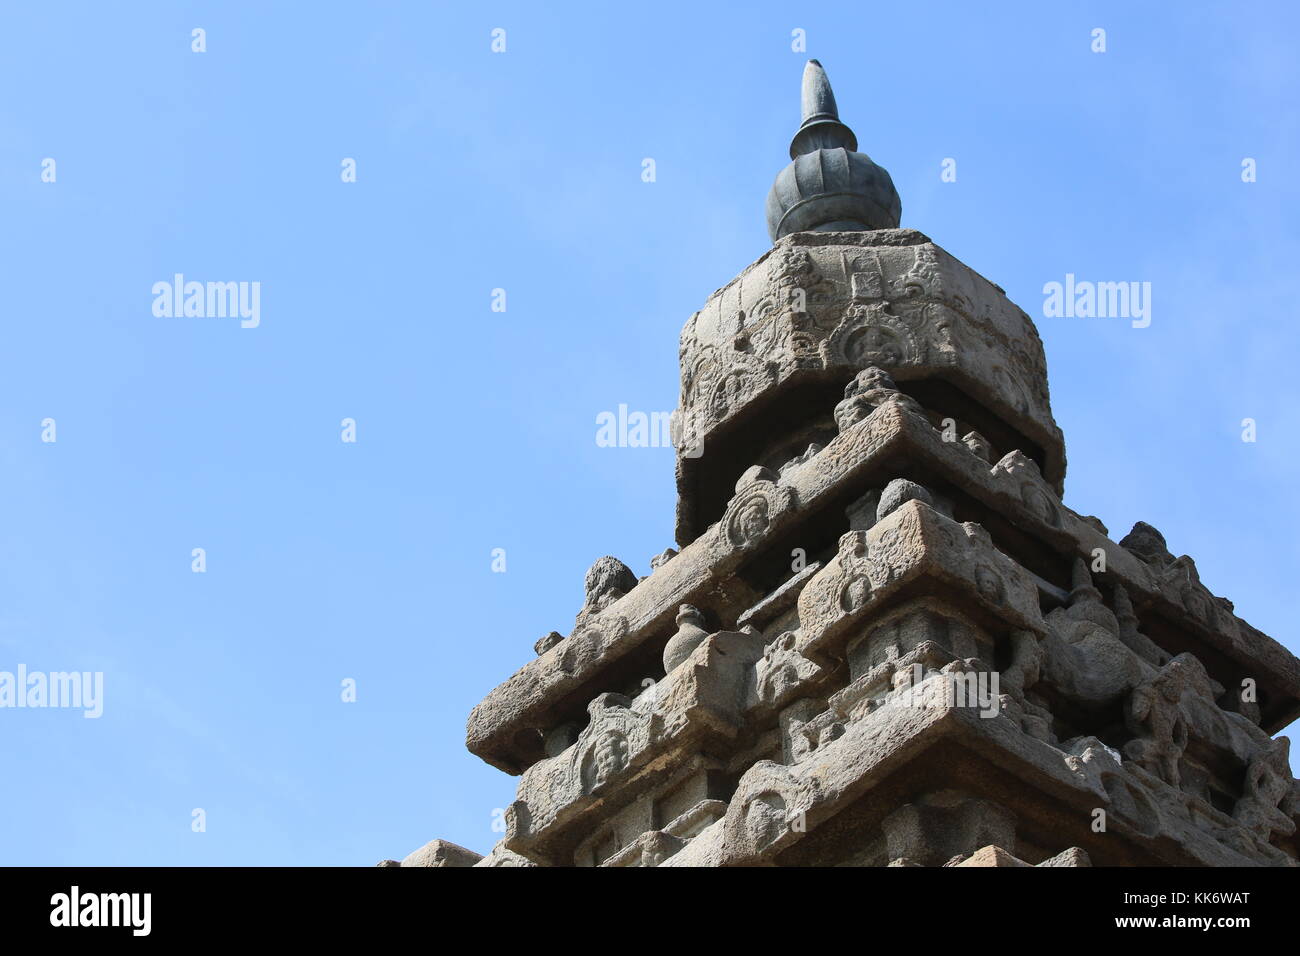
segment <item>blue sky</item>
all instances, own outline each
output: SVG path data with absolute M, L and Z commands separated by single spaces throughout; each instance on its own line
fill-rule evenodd
M 762 203 L 797 125 L 799 76 L 808 55 L 821 59 L 863 151 L 890 171 L 903 201 L 903 220 L 1000 285 L 1037 321 L 1048 356 L 1054 413 L 1068 440 L 1067 505 L 1103 518 L 1117 540 L 1139 518 L 1156 525 L 1243 617 L 1294 649 L 1299 344 L 1292 277 L 1297 259 L 1297 11 L 1287 3 L 1136 9 L 1133 4 L 746 4 L 461 4 L 64 3 L 6 4 L 0 24 L 0 186 L 6 315 L 0 358 L 0 444 L 8 505 L 0 532 L 0 669 L 104 671 L 104 716 L 88 721 L 76 710 L 0 710 L 2 864 L 374 864 L 441 836 L 485 853 L 516 782 L 464 751 L 464 718 L 483 695 L 529 659 L 542 633 L 571 630 L 587 566 L 609 552 L 645 575 L 650 557 L 672 543 L 672 450 L 597 447 L 595 415 L 618 407 L 665 412 L 677 404 L 677 334 L 706 297 L 769 247 Z M 1069 273 L 1090 280 L 1152 282 L 1152 323 L 1042 317 L 1043 285 Z M 246 330 L 231 318 L 155 317 L 151 287 L 179 272 L 194 280 L 261 282 L 260 326 Z M 1244 417 L 1258 420 L 1258 442 L 1239 440 Z M 492 573 L 491 549 L 506 549 L 507 573 Z M 1093 28 L 1107 30 L 1107 52 L 1090 52 Z M 1257 160 L 1258 182 L 1241 182 L 1244 157 Z M 957 160 L 957 182 L 939 181 L 944 158 Z M 357 160 L 357 182 L 340 181 L 343 158 Z M 207 572 L 191 572 L 193 548 L 206 549 Z M 807 53 L 791 51 L 791 30 L 806 30 Z M 345 417 L 357 421 L 357 442 L 339 440 Z M 507 311 L 491 311 L 492 289 L 507 290 Z M 339 700 L 344 678 L 356 680 L 356 703 Z M 191 52 L 193 28 L 206 30 L 206 53 Z M 206 811 L 207 832 L 191 832 L 192 809 Z M 44 418 L 56 419 L 57 442 L 41 442 Z M 506 53 L 489 50 L 496 27 L 506 29 Z M 643 158 L 656 160 L 656 182 L 641 181 Z M 56 182 L 41 182 L 43 159 L 56 160 Z

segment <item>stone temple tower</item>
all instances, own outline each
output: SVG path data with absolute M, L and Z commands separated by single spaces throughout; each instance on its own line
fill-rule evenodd
M 802 121 L 766 202 L 773 247 L 706 301 L 680 334 L 676 535 L 679 548 L 654 557 L 644 578 L 610 556 L 594 563 L 573 631 L 541 638 L 534 658 L 486 697 L 468 718 L 467 748 L 520 780 L 502 838 L 486 857 L 436 839 L 401 865 L 641 866 L 808 865 L 925 866 L 1297 865 L 1300 783 L 1290 777 L 1287 739 L 1271 737 L 1300 713 L 1300 661 L 1201 584 L 1192 558 L 1172 555 L 1158 530 L 1142 522 L 1116 543 L 1098 518 L 1077 514 L 1061 502 L 1066 449 L 1051 412 L 1043 348 L 1032 321 L 995 286 L 915 230 L 899 228 L 901 205 L 889 174 L 859 151 L 819 63 L 810 61 L 803 76 Z

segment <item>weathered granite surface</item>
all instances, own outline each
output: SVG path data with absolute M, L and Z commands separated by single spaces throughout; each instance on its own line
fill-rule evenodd
M 593 563 L 573 628 L 544 634 L 533 658 L 475 707 L 466 729 L 469 750 L 520 779 L 501 840 L 485 857 L 436 839 L 400 866 L 928 866 L 1297 865 L 1300 783 L 1290 777 L 1287 739 L 1271 737 L 1300 714 L 1300 661 L 1205 587 L 1190 556 L 1175 557 L 1158 531 L 1141 521 L 1117 543 L 1100 521 L 1063 505 L 1064 441 L 1051 416 L 1043 350 L 1031 320 L 992 285 L 914 231 L 897 228 L 898 201 L 887 173 L 858 153 L 818 64 L 805 72 L 804 121 L 768 206 L 775 248 L 712 297 L 683 330 L 677 543 L 652 559 L 645 577 L 610 555 Z M 820 179 L 807 173 L 814 159 L 831 173 Z
M 1039 465 L 1050 487 L 1060 492 L 1065 472 L 1064 440 L 1051 415 L 1044 352 L 1032 321 L 994 286 L 914 230 L 897 229 L 854 233 L 798 233 L 787 237 L 715 295 L 688 321 L 681 338 L 682 390 L 674 424 L 679 433 L 677 539 L 684 546 L 716 518 L 746 461 L 775 468 L 812 442 L 825 443 L 836 431 L 825 397 L 840 392 L 857 371 L 873 366 L 888 370 L 898 383 L 910 386 L 936 424 L 949 417 L 960 434 L 978 430 L 998 456 L 1018 448 Z M 775 415 L 783 427 L 771 427 Z

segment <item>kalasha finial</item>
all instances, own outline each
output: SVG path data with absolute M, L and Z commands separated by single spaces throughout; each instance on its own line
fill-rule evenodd
M 817 60 L 813 59 L 807 62 L 803 75 L 801 97 L 802 123 L 791 144 L 790 155 L 792 159 L 820 148 L 832 148 L 841 147 L 855 152 L 858 144 L 855 135 L 848 126 L 840 122 L 835 97 L 825 70 Z
M 779 174 L 767 198 L 767 223 L 773 241 L 795 231 L 860 231 L 898 227 L 902 206 L 889 174 L 857 150 L 857 136 L 839 118 L 837 104 L 825 71 L 817 60 L 809 60 L 804 69 L 801 94 L 802 122 L 790 145 L 792 163 Z

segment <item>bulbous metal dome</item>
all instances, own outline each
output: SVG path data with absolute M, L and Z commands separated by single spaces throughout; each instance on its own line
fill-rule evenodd
M 773 241 L 793 232 L 870 230 L 899 227 L 902 205 L 888 172 L 857 150 L 857 140 L 851 129 L 840 122 L 834 96 L 823 68 L 817 60 L 810 60 L 804 70 L 802 89 L 802 123 L 791 143 L 790 152 L 793 162 L 779 173 L 767 197 L 766 211 L 769 233 Z

